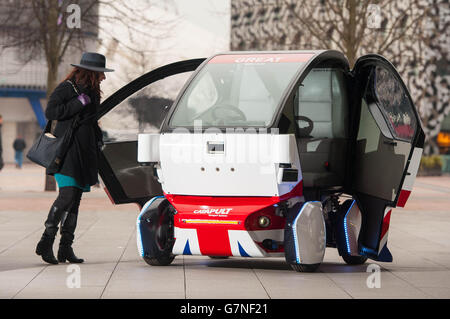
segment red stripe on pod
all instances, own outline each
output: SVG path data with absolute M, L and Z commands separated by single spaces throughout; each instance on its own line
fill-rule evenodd
M 384 217 L 382 227 L 380 239 L 382 239 L 388 231 L 389 229 L 390 222 L 390 218 L 392 210 L 388 210 L 390 211 Z
M 113 205 L 115 205 L 115 203 L 106 186 L 105 185 L 104 190 L 105 192 Z
M 200 248 L 201 255 L 222 256 L 230 256 L 232 255 L 228 233 L 228 227 L 197 227 L 197 235 Z
M 264 208 L 253 213 L 248 215 L 245 221 L 245 230 L 265 230 L 280 229 L 284 229 L 286 219 L 287 218 L 275 215 L 276 208 L 273 205 L 268 207 Z M 261 227 L 259 224 L 259 219 L 264 216 L 270 219 L 270 224 L 266 227 Z
M 293 197 L 302 195 L 303 185 L 300 181 L 290 192 L 281 196 L 267 197 L 250 197 L 196 196 L 164 194 L 168 201 L 173 205 L 177 212 L 174 218 L 174 227 L 183 228 L 196 229 L 200 248 L 202 255 L 218 255 L 227 256 L 232 255 L 228 233 L 229 230 L 255 230 L 284 229 L 285 218 L 275 215 L 275 204 Z M 267 228 L 262 228 L 257 225 L 257 219 L 263 215 L 271 218 L 271 223 Z
M 411 191 L 402 189 L 399 196 L 397 203 L 397 206 L 400 207 L 404 207 L 411 193 Z
M 290 192 L 280 196 L 281 197 L 276 197 L 274 198 L 278 198 L 278 201 L 282 201 L 298 196 L 302 196 L 303 194 L 303 180 L 301 180 Z

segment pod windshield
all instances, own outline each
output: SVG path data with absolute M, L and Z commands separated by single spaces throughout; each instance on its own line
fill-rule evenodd
M 219 55 L 210 60 L 194 78 L 179 101 L 169 123 L 171 127 L 268 127 L 276 114 L 277 107 L 285 91 L 295 75 L 304 64 L 313 54 L 284 53 L 282 54 L 253 54 Z

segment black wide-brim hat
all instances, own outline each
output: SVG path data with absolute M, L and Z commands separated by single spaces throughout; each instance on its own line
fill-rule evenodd
M 114 70 L 112 69 L 105 68 L 106 60 L 105 56 L 101 54 L 92 52 L 85 52 L 82 56 L 80 63 L 81 64 L 71 64 L 72 66 L 89 70 L 99 72 L 114 72 Z

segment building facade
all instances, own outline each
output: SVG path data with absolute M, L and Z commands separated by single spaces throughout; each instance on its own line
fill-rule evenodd
M 449 1 L 439 0 L 375 1 L 371 8 L 370 1 L 366 17 L 356 17 L 355 21 L 366 28 L 365 32 L 358 34 L 345 34 L 344 25 L 335 22 L 340 19 L 340 15 L 346 18 L 349 13 L 341 1 L 321 0 L 306 1 L 300 0 L 231 0 L 231 49 L 240 51 L 251 50 L 294 50 L 317 49 L 335 49 L 342 51 L 346 36 L 359 38 L 361 43 L 355 57 L 370 53 L 380 53 L 393 63 L 405 81 L 421 117 L 425 133 L 427 136 L 424 154 L 443 152 L 437 137 L 444 119 L 450 112 L 450 49 L 450 22 L 448 18 L 450 14 Z M 359 11 L 367 2 L 353 1 Z M 384 42 L 390 36 L 394 40 L 383 46 Z M 428 10 L 428 16 L 423 15 Z
M 13 141 L 20 136 L 26 141 L 25 155 L 46 123 L 45 113 L 48 69 L 46 59 L 41 50 L 34 50 L 32 59 L 29 59 L 30 49 L 25 46 L 12 47 L 8 45 L 9 32 L 17 28 L 15 23 L 8 24 L 5 15 L 12 14 L 2 5 L 9 5 L 3 2 L 8 0 L 0 0 L 2 6 L 0 36 L 0 113 L 3 118 L 2 135 L 3 159 L 5 163 L 14 163 Z M 84 48 L 69 48 L 59 66 L 57 80 L 60 81 L 71 69 L 70 63 L 78 63 L 83 51 L 92 51 L 97 49 L 97 27 L 89 26 Z M 32 32 L 33 28 L 37 28 L 36 23 L 31 22 L 22 26 L 23 32 Z

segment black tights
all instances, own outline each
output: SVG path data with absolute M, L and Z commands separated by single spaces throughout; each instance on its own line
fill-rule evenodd
M 63 187 L 59 189 L 59 194 L 53 205 L 59 209 L 66 212 L 77 215 L 83 191 L 76 187 Z
M 52 240 L 54 239 L 57 232 L 59 223 L 61 223 L 61 240 L 60 245 L 71 245 L 74 238 L 74 234 L 77 223 L 78 211 L 83 191 L 81 189 L 74 187 L 63 187 L 59 189 L 59 194 L 52 207 L 50 210 L 48 217 L 45 223 L 45 230 L 43 236 Z

